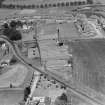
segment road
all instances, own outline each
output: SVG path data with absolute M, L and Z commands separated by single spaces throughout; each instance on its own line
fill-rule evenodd
M 84 100 L 90 105 L 104 105 L 104 104 L 100 102 L 97 100 L 96 100 L 93 98 L 84 93 L 83 93 L 80 91 L 76 89 L 70 85 L 70 82 L 68 82 L 64 79 L 53 73 L 49 71 L 45 70 L 44 69 L 44 68 L 40 66 L 41 67 L 36 67 L 34 63 L 34 65 L 30 64 L 30 61 L 26 61 L 28 60 L 22 56 L 21 55 L 18 48 L 16 44 L 15 44 L 6 37 L 4 36 L 0 36 L 0 40 L 3 40 L 9 44 L 12 48 L 12 50 L 15 56 L 24 64 L 30 68 L 31 68 L 38 71 L 39 72 L 47 76 L 48 77 L 49 77 L 55 80 L 69 88 L 72 93 L 80 97 Z

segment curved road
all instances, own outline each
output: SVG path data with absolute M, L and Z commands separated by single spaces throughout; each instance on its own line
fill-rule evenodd
M 35 65 L 30 64 L 30 63 L 27 59 L 22 56 L 21 55 L 21 54 L 16 44 L 11 41 L 6 37 L 4 36 L 0 36 L 0 41 L 4 41 L 8 43 L 12 48 L 12 50 L 14 54 L 22 63 L 31 68 L 36 70 L 41 73 L 47 76 L 48 77 L 49 77 L 55 80 L 64 85 L 70 89 L 70 93 L 71 92 L 79 97 L 80 97 L 85 100 L 88 104 L 93 105 L 104 105 L 104 104 L 98 101 L 91 97 L 86 94 L 83 93 L 78 90 L 77 90 L 70 85 L 70 83 L 65 80 L 57 75 L 49 71 L 45 70 L 44 71 L 44 67 L 43 69 L 40 65 L 40 67 L 36 67 Z

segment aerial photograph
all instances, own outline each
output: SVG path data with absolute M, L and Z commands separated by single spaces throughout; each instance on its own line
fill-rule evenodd
M 105 50 L 105 0 L 0 0 L 0 105 L 105 105 Z

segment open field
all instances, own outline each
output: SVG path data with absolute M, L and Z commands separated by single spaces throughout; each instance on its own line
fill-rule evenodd
M 5 9 L 0 9 L 0 19 L 3 19 L 4 21 L 5 17 L 7 17 L 12 14 L 15 14 L 13 13 L 21 10 L 17 10 L 7 9 L 9 10 Z
M 69 43 L 69 49 L 72 49 L 73 53 L 74 61 L 74 69 L 73 74 L 74 72 L 74 78 L 78 81 L 79 81 L 93 89 L 98 92 L 102 92 L 100 93 L 105 94 L 104 88 L 105 86 L 105 77 L 104 79 L 105 73 L 104 67 L 105 65 L 105 53 L 104 55 L 105 49 L 105 39 L 87 39 L 84 40 L 80 39 L 82 40 L 77 40 Z
M 14 87 L 19 87 L 21 84 L 22 86 L 22 84 L 24 81 L 26 77 L 28 72 L 27 68 L 20 64 L 19 64 L 12 66 L 11 70 L 9 70 L 5 73 L 0 76 L 0 86 L 1 88 L 5 87 L 3 88 L 8 87 L 10 86 L 10 82 Z
M 21 89 L 17 88 L 19 89 L 0 89 L 0 104 L 3 105 L 17 105 L 17 103 L 21 102 L 23 99 L 24 93 L 23 89 L 19 88 Z

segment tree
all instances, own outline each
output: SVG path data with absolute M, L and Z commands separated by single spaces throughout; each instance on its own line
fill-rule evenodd
M 22 27 L 23 25 L 21 21 L 19 19 L 17 22 L 17 26 L 18 26 Z
M 36 8 L 39 8 L 41 6 L 37 5 L 36 4 Z
M 59 8 L 61 4 L 59 3 L 57 3 L 57 5 Z
M 49 5 L 45 4 L 45 8 L 49 7 L 47 6 Z
M 56 4 L 53 4 L 53 7 L 56 7 Z
M 4 4 L 3 3 L 1 7 L 3 8 L 6 8 L 6 5 Z
M 41 3 L 40 8 L 44 8 L 43 3 L 42 5 Z
M 24 101 L 27 101 L 28 95 L 30 94 L 31 90 L 30 86 L 29 86 L 25 88 L 24 91 Z
M 15 5 L 12 5 L 12 8 L 15 8 Z
M 16 30 L 17 22 L 15 21 L 11 21 L 10 26 L 10 28 L 8 34 L 9 39 L 13 41 L 21 40 L 22 39 L 22 35 L 21 35 L 20 31 Z
M 19 9 L 23 9 L 23 5 L 19 5 Z
M 16 5 L 16 8 L 19 8 L 19 5 Z
M 66 6 L 69 6 L 69 2 L 66 2 Z
M 61 4 L 62 7 L 66 5 L 65 4 L 63 1 Z
M 73 2 L 70 2 L 70 5 L 73 6 L 74 5 Z
M 49 4 L 49 7 L 52 7 L 52 4 Z
M 11 65 L 16 64 L 18 60 L 17 60 L 15 56 L 13 56 L 12 59 L 11 59 L 9 64 Z
M 11 4 L 10 3 L 9 8 L 13 9 L 15 7 L 13 6 L 15 5 Z
M 11 8 L 12 6 L 12 4 L 9 4 L 8 7 Z
M 87 0 L 87 4 L 93 4 L 93 0 Z
M 23 8 L 27 8 L 27 6 L 25 5 L 23 5 Z
M 3 3 L 4 0 L 0 0 L 0 7 L 2 7 Z
M 81 1 L 78 1 L 78 5 L 81 5 Z
M 6 8 L 10 8 L 10 6 L 8 5 L 6 5 Z
M 26 7 L 30 9 L 30 8 L 33 6 L 29 5 Z

